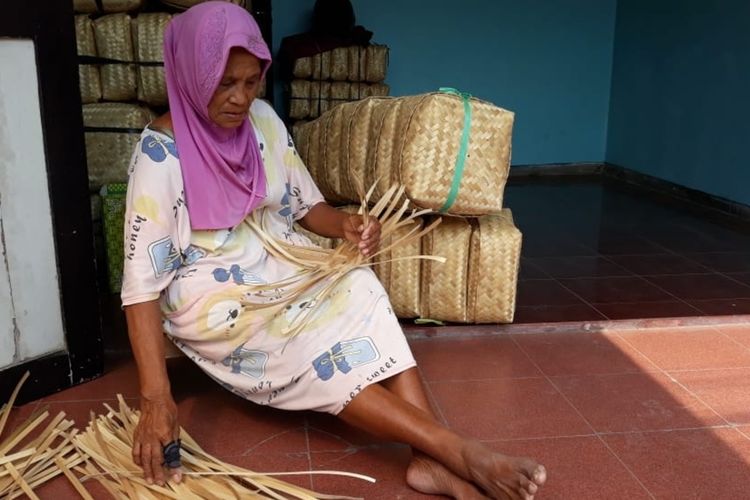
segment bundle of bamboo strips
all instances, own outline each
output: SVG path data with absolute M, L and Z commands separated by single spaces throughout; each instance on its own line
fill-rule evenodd
M 138 423 L 139 413 L 129 408 L 122 397 L 118 395 L 119 407 L 117 411 L 106 405 L 108 411 L 105 415 L 93 416 L 84 433 L 73 428 L 74 423 L 61 412 L 35 438 L 30 435 L 49 415 L 47 410 L 36 411 L 0 443 L 0 498 L 9 500 L 24 495 L 33 500 L 39 499 L 34 490 L 46 482 L 62 474 L 69 480 L 83 500 L 94 500 L 83 484 L 95 479 L 115 498 L 158 500 L 165 499 L 243 499 L 250 498 L 284 500 L 351 499 L 351 497 L 320 494 L 277 479 L 273 476 L 317 474 L 346 476 L 373 482 L 372 478 L 358 474 L 335 471 L 307 471 L 296 473 L 258 473 L 228 464 L 207 453 L 181 428 L 183 481 L 179 483 L 169 482 L 163 486 L 146 483 L 140 468 L 132 461 L 133 433 Z M 23 383 L 29 376 L 28 371 L 16 387 L 8 403 L 0 409 L 0 437 L 6 424 L 14 402 Z
M 183 480 L 179 483 L 169 482 L 162 486 L 147 483 L 143 478 L 141 470 L 132 460 L 133 433 L 138 422 L 139 413 L 129 408 L 122 397 L 118 394 L 119 408 L 115 410 L 106 405 L 109 413 L 92 418 L 85 431 L 75 436 L 74 443 L 81 456 L 85 457 L 85 464 L 75 469 L 83 475 L 82 481 L 95 479 L 115 498 L 144 499 L 154 500 L 167 499 L 204 499 L 208 498 L 237 499 L 255 498 L 264 499 L 296 499 L 305 500 L 343 498 L 349 497 L 323 495 L 285 482 L 270 476 L 279 474 L 261 474 L 228 464 L 207 453 L 181 428 Z M 329 474 L 346 475 L 372 481 L 367 476 L 329 471 L 309 471 L 301 474 Z M 73 475 L 67 476 L 85 499 L 89 499 L 81 482 Z
M 259 291 L 283 290 L 283 297 L 280 301 L 248 304 L 253 308 L 283 307 L 306 294 L 314 294 L 310 301 L 312 305 L 301 309 L 282 333 L 292 338 L 301 332 L 313 317 L 315 312 L 345 275 L 355 269 L 373 266 L 377 257 L 390 254 L 391 250 L 421 238 L 440 224 L 439 217 L 426 227 L 416 224 L 419 218 L 432 210 L 413 210 L 407 214 L 409 203 L 404 197 L 405 186 L 392 185 L 372 208 L 368 208 L 370 199 L 375 188 L 375 183 L 366 194 L 362 193 L 359 212 L 367 226 L 372 216 L 381 223 L 381 241 L 388 242 L 371 255 L 364 257 L 355 243 L 346 240 L 334 249 L 294 246 L 276 239 L 263 227 L 263 219 L 255 213 L 246 221 L 262 242 L 270 254 L 297 267 L 299 271 L 288 279 L 272 283 L 254 286 Z M 421 259 L 445 262 L 444 257 L 429 255 L 410 255 L 392 258 L 379 259 L 377 263 L 382 263 L 413 259 Z
M 76 466 L 84 461 L 77 452 L 72 442 L 77 432 L 73 427 L 73 422 L 65 419 L 65 414 L 61 411 L 35 438 L 30 436 L 49 416 L 49 411 L 38 409 L 0 443 L 0 498 L 9 500 L 25 494 L 32 499 L 39 499 L 33 490 L 53 478 L 63 473 L 65 469 Z M 1 437 L 16 398 L 29 373 L 27 372 L 17 385 L 8 402 L 0 411 L 0 437 Z

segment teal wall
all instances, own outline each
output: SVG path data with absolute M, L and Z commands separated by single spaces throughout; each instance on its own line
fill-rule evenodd
M 746 148 L 750 142 L 750 0 L 618 0 L 607 153 L 607 162 L 627 167 L 695 189 L 750 205 L 750 165 Z
M 513 148 L 513 165 L 578 162 L 601 162 L 605 158 L 616 0 L 352 0 L 359 23 L 375 33 L 373 41 L 390 45 L 391 51 L 387 81 L 391 86 L 393 95 L 406 95 L 430 91 L 442 86 L 453 86 L 516 112 Z M 273 0 L 273 36 L 277 49 L 282 37 L 307 30 L 314 0 Z M 282 108 L 282 102 L 279 96 L 275 107 Z

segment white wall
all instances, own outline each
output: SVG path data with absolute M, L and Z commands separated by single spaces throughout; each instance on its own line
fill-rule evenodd
M 0 368 L 63 349 L 65 345 L 47 178 L 39 99 L 34 46 L 32 40 L 0 40 L 0 232 L 0 335 Z

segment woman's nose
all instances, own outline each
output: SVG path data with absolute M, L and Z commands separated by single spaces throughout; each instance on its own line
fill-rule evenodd
M 236 86 L 231 93 L 229 99 L 232 104 L 240 106 L 246 106 L 250 99 L 249 93 L 243 88 L 239 86 Z

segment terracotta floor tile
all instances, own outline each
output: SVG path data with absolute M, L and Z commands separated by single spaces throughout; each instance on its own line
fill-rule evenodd
M 539 323 L 569 321 L 594 321 L 605 320 L 606 317 L 589 305 L 582 302 L 577 304 L 563 305 L 532 305 L 528 306 L 520 305 L 516 307 L 514 319 L 514 323 Z
M 643 276 L 656 275 L 697 273 L 706 272 L 706 268 L 697 263 L 686 258 L 675 254 L 653 254 L 651 255 L 625 255 L 609 256 L 610 260 L 635 274 Z
M 306 452 L 305 417 L 303 412 L 286 412 L 256 405 L 217 387 L 216 392 L 193 397 L 187 397 L 178 403 L 180 423 L 207 452 L 215 455 L 232 456 L 261 451 L 265 452 L 284 453 Z
M 524 257 L 571 256 L 589 256 L 596 255 L 596 251 L 573 237 L 565 236 L 550 238 L 548 233 L 543 236 L 525 233 L 522 252 Z M 518 226 L 523 228 L 523 224 Z
M 310 452 L 337 452 L 350 450 L 355 448 L 382 444 L 382 440 L 347 424 L 338 418 L 328 414 L 309 412 L 307 417 L 308 429 L 308 444 Z
M 650 498 L 648 494 L 638 482 L 597 437 L 571 437 L 527 440 L 497 441 L 486 443 L 493 449 L 499 452 L 515 456 L 529 456 L 545 466 L 548 472 L 548 480 L 535 498 L 540 500 L 549 499 L 596 499 L 619 500 L 644 499 Z
M 687 303 L 682 301 L 672 300 L 673 301 L 654 302 L 617 303 L 601 304 L 591 304 L 608 318 L 614 320 L 627 319 L 661 318 L 694 316 L 701 315 L 700 310 Z
M 750 272 L 750 251 L 742 252 L 712 252 L 706 253 L 688 254 L 687 257 L 715 271 L 724 273 L 741 272 Z
M 84 383 L 51 395 L 41 401 L 80 401 L 116 398 L 118 393 L 127 398 L 139 396 L 139 385 L 137 369 L 135 363 L 131 361 L 119 362 L 114 366 L 107 368 L 102 376 Z
M 584 278 L 559 280 L 563 285 L 589 303 L 637 302 L 669 301 L 674 300 L 672 296 L 638 277 L 613 277 L 609 278 Z
M 588 434 L 592 432 L 588 426 L 546 379 L 499 379 L 491 381 L 463 382 L 432 382 L 431 388 L 450 426 L 466 436 L 486 440 L 519 438 L 564 436 Z
M 750 424 L 750 369 L 726 369 L 683 372 L 673 372 L 671 375 L 728 421 L 733 424 Z
M 659 276 L 647 277 L 648 281 L 662 288 L 680 299 L 691 300 L 738 298 L 750 298 L 750 287 L 737 282 L 719 274 L 701 274 L 697 275 Z
M 627 276 L 632 275 L 632 273 L 603 256 L 580 256 L 576 257 L 558 257 L 536 258 L 531 260 L 534 264 L 553 278 L 605 277 L 618 276 Z
M 700 427 L 725 423 L 713 411 L 688 392 L 670 380 L 666 375 L 654 373 L 640 373 L 591 376 L 557 377 L 553 379 L 560 390 L 598 432 L 619 432 Z
M 444 340 L 433 339 L 412 341 L 410 345 L 425 379 L 429 381 L 452 380 L 469 380 L 542 376 L 539 371 L 509 337 L 487 337 Z
M 750 353 L 739 346 L 734 342 L 717 331 L 710 328 L 698 328 L 694 329 L 670 329 L 647 331 L 637 331 L 621 333 L 620 336 L 659 367 L 665 370 L 680 370 L 745 367 L 750 367 Z
M 750 349 L 750 323 L 748 324 L 744 324 L 729 326 L 722 326 L 717 328 L 720 332 L 728 336 L 735 341 L 740 343 Z
M 520 268 L 518 280 L 540 279 L 548 279 L 551 277 L 542 270 L 529 259 L 527 258 L 522 258 Z
M 91 411 L 96 415 L 103 414 L 108 411 L 104 405 L 105 402 L 112 407 L 116 408 L 118 403 L 116 399 L 112 398 L 113 399 L 78 401 L 58 401 L 46 403 L 40 403 L 40 407 L 46 407 L 50 414 L 50 419 L 62 411 L 66 414 L 66 419 L 74 421 L 77 428 L 84 429 L 90 420 Z
M 58 476 L 37 488 L 33 491 L 42 499 L 56 499 L 61 500 L 81 498 L 68 479 L 62 476 Z M 92 496 L 95 500 L 114 500 L 104 487 L 97 481 L 92 479 L 84 482 L 84 487 Z
M 581 300 L 554 280 L 531 280 L 518 283 L 517 302 L 518 306 L 561 305 L 576 305 L 584 303 Z
M 750 315 L 750 297 L 748 298 L 726 299 L 702 300 L 692 300 L 688 301 L 690 305 L 696 308 L 706 315 L 724 316 L 725 315 Z
M 747 498 L 747 493 L 750 489 L 750 442 L 734 429 L 700 430 L 609 435 L 603 438 L 656 498 L 673 499 L 734 499 Z
M 362 474 L 375 478 L 377 482 L 373 484 L 356 479 L 331 476 L 313 476 L 313 488 L 323 493 L 363 497 L 367 499 L 389 500 L 396 499 L 426 499 L 439 497 L 422 495 L 410 488 L 405 481 L 405 472 L 410 460 L 411 453 L 408 446 L 385 444 L 383 445 L 357 449 L 344 452 L 318 452 L 311 455 L 314 470 L 338 470 Z
M 311 469 L 311 464 L 309 454 L 305 452 L 295 453 L 278 453 L 263 451 L 258 451 L 242 456 L 217 457 L 233 465 L 247 469 L 256 472 L 262 473 L 285 472 L 303 472 Z M 279 476 L 278 479 L 309 489 L 312 488 L 312 477 L 308 474 L 299 475 Z
M 654 369 L 646 359 L 626 343 L 614 335 L 593 334 L 585 333 L 561 334 L 554 333 L 550 334 L 529 334 L 515 335 L 514 339 L 523 350 L 547 376 L 640 372 L 645 369 Z
M 622 255 L 645 254 L 664 254 L 664 248 L 653 242 L 641 237 L 633 237 L 629 235 L 623 235 L 622 237 L 612 236 L 604 238 L 597 242 L 594 247 L 603 255 Z

